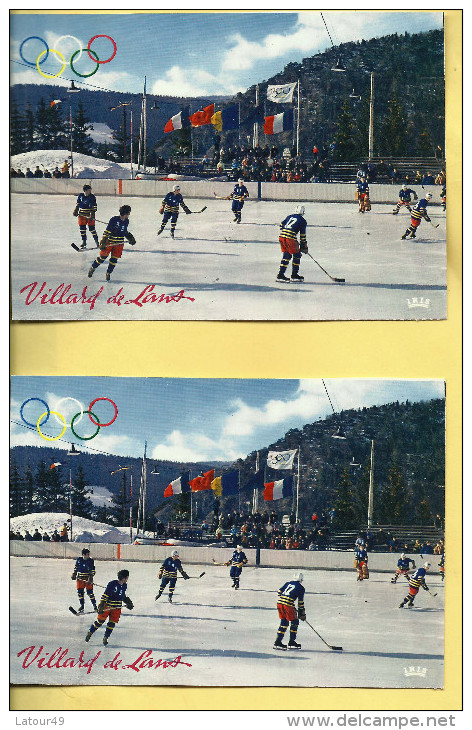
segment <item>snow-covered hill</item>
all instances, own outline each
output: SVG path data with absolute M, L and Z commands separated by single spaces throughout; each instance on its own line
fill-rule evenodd
M 129 542 L 129 527 L 115 527 L 89 519 L 72 515 L 72 541 L 76 542 L 125 543 Z M 33 513 L 16 517 L 10 519 L 10 529 L 15 532 L 19 531 L 23 536 L 27 529 L 32 535 L 37 528 L 41 534 L 47 533 L 51 536 L 55 529 L 60 532 L 62 525 L 66 522 L 70 526 L 68 513 L 46 513 Z
M 73 153 L 74 177 L 83 178 L 131 179 L 130 164 L 119 163 L 78 153 Z M 12 156 L 10 164 L 15 170 L 20 169 L 25 173 L 28 166 L 33 172 L 38 165 L 42 171 L 47 169 L 51 174 L 57 166 L 60 170 L 64 162 L 70 155 L 70 150 L 37 150 L 18 154 Z

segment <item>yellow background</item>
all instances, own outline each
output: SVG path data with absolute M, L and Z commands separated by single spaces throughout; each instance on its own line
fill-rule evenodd
M 462 705 L 462 625 L 461 602 L 462 559 L 461 507 L 462 495 L 461 453 L 462 359 L 461 342 L 462 322 L 462 164 L 462 10 L 446 10 L 445 15 L 446 53 L 446 131 L 447 173 L 450 205 L 447 216 L 448 280 L 448 320 L 439 322 L 311 322 L 277 323 L 139 322 L 11 323 L 11 375 L 84 375 L 213 377 L 278 378 L 431 378 L 447 380 L 446 414 L 446 513 L 448 560 L 445 621 L 445 690 L 407 690 L 268 688 L 53 687 L 16 687 L 11 690 L 11 710 L 264 710 L 430 710 L 460 710 Z M 421 655 L 421 632 L 416 647 Z M 275 341 L 277 357 L 273 356 Z

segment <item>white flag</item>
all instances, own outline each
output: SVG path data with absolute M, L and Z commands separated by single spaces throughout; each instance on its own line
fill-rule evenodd
M 292 102 L 293 94 L 297 82 L 281 85 L 269 85 L 267 88 L 267 99 L 279 103 L 288 103 Z
M 281 452 L 268 452 L 267 463 L 268 466 L 274 469 L 291 469 L 293 466 L 294 457 L 298 449 Z

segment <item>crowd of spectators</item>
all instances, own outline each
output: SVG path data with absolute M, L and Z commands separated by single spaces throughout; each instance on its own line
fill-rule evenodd
M 381 182 L 388 182 L 395 185 L 399 184 L 416 185 L 438 185 L 445 186 L 446 182 L 446 175 L 443 169 L 435 176 L 429 171 L 422 174 L 420 170 L 416 170 L 416 174 L 400 173 L 396 167 L 390 164 L 386 164 L 382 159 L 375 165 L 371 162 L 360 163 L 357 173 L 357 180 L 364 178 L 368 183 Z
M 38 164 L 33 172 L 28 166 L 24 173 L 20 168 L 16 169 L 11 166 L 10 173 L 10 178 L 53 178 L 57 179 L 62 178 L 70 178 L 70 164 L 66 159 L 59 170 L 59 165 L 51 172 L 46 168 L 42 169 Z
M 9 539 L 11 540 L 34 541 L 61 542 L 68 542 L 69 538 L 68 533 L 69 529 L 66 523 L 64 523 L 59 533 L 56 528 L 50 535 L 48 532 L 41 532 L 42 528 L 36 528 L 32 535 L 27 528 L 24 532 L 10 530 Z

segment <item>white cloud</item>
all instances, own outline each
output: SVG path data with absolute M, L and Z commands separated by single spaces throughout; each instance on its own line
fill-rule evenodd
M 233 94 L 244 90 L 242 86 L 235 84 L 233 80 L 226 75 L 221 77 L 216 76 L 200 68 L 193 66 L 190 68 L 185 68 L 175 65 L 166 72 L 166 76 L 153 82 L 152 86 L 151 93 L 157 95 L 186 96 L 199 96 L 213 94 Z
M 175 430 L 167 436 L 164 442 L 157 445 L 152 449 L 151 458 L 155 459 L 175 461 L 192 461 L 225 460 L 232 461 L 238 458 L 243 458 L 246 454 L 237 448 L 232 441 L 224 438 L 217 441 L 211 439 L 199 433 L 184 433 L 179 430 Z

